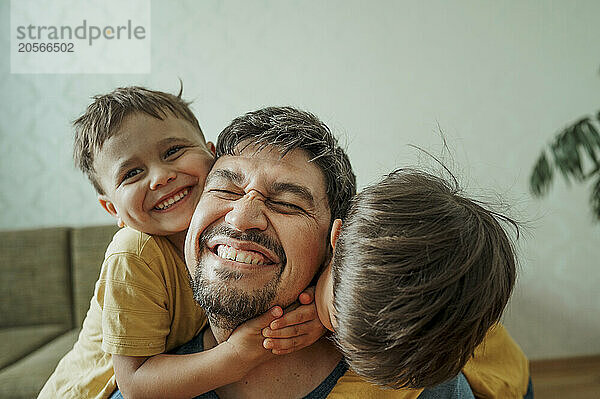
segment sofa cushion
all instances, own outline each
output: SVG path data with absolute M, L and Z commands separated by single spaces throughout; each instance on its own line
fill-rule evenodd
M 64 325 L 50 324 L 52 325 L 46 325 L 6 328 L 0 329 L 0 369 L 12 363 L 49 342 L 67 330 Z
M 0 289 L 2 300 L 0 304 L 0 328 L 46 324 L 63 324 L 66 329 L 72 326 L 71 297 L 70 291 L 71 283 L 69 255 L 69 230 L 65 228 L 49 228 L 45 229 L 0 232 Z
M 74 329 L 57 338 L 31 354 L 10 366 L 0 371 L 0 398 L 25 399 L 35 398 L 47 380 L 54 370 L 60 359 L 70 350 L 77 339 L 79 331 L 78 329 Z
M 89 308 L 91 298 L 94 291 L 94 286 L 99 276 L 100 270 L 107 247 L 118 228 L 114 225 L 112 226 L 102 226 L 79 228 L 73 229 L 71 246 L 72 250 L 73 274 L 74 307 L 75 313 L 75 327 L 81 327 L 84 318 Z

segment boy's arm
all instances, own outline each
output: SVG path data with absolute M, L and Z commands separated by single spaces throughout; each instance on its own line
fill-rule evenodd
M 233 343 L 228 340 L 209 350 L 193 354 L 181 355 L 160 354 L 150 357 L 141 357 L 113 355 L 113 365 L 118 386 L 125 398 L 187 398 L 194 397 L 214 389 L 240 380 L 253 368 L 270 357 L 270 351 L 263 348 L 262 329 L 284 313 L 281 308 L 275 307 L 264 314 L 241 325 L 229 339 L 235 338 Z
M 129 399 L 138 397 L 149 398 L 155 397 L 184 398 L 193 397 L 217 388 L 240 380 L 252 369 L 270 357 L 270 351 L 274 354 L 283 354 L 290 353 L 308 346 L 317 341 L 326 330 L 319 321 L 314 302 L 314 287 L 310 287 L 299 296 L 300 306 L 284 314 L 280 307 L 276 306 L 264 314 L 241 325 L 232 333 L 228 340 L 207 351 L 186 355 L 176 355 L 162 354 L 151 357 L 140 357 L 113 355 L 113 364 L 118 385 L 124 397 Z

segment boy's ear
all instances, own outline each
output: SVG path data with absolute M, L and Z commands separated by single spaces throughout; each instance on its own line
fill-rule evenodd
M 101 206 L 112 216 L 116 218 L 118 218 L 117 210 L 116 209 L 113 204 L 108 197 L 102 194 L 98 195 L 98 200 Z
M 98 200 L 100 204 L 109 214 L 117 219 L 119 219 L 119 217 L 116 209 L 114 205 L 107 196 L 100 194 L 102 195 L 98 195 Z
M 206 146 L 213 155 L 214 157 L 216 154 L 216 148 L 214 144 L 212 142 L 208 141 L 206 144 Z
M 341 231 L 342 224 L 342 220 L 340 219 L 335 219 L 332 225 L 330 240 L 333 250 L 335 250 L 335 247 Z
M 100 204 L 109 214 L 117 219 L 117 225 L 121 228 L 125 226 L 124 222 L 123 221 L 119 216 L 117 211 L 114 205 L 109 199 L 107 196 L 103 195 L 98 195 L 98 199 Z

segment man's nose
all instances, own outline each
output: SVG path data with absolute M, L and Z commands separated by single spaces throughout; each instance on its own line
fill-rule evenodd
M 232 209 L 225 215 L 225 222 L 238 231 L 244 231 L 252 229 L 267 230 L 268 222 L 265 212 L 265 198 L 257 192 L 251 191 L 238 200 L 234 202 Z
M 176 172 L 170 168 L 162 166 L 157 166 L 152 169 L 151 173 L 150 188 L 151 190 L 155 190 L 162 186 L 163 186 L 172 181 L 176 179 Z

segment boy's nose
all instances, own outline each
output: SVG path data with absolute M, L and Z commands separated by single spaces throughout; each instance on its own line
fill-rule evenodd
M 265 230 L 268 226 L 268 221 L 264 212 L 265 208 L 264 197 L 256 192 L 251 191 L 245 195 L 245 196 L 234 202 L 232 209 L 225 215 L 225 222 L 238 231 L 244 231 L 252 229 Z
M 166 168 L 157 168 L 153 173 L 151 177 L 150 186 L 150 190 L 155 190 L 162 186 L 163 186 L 172 181 L 176 179 L 176 172 L 170 169 Z

